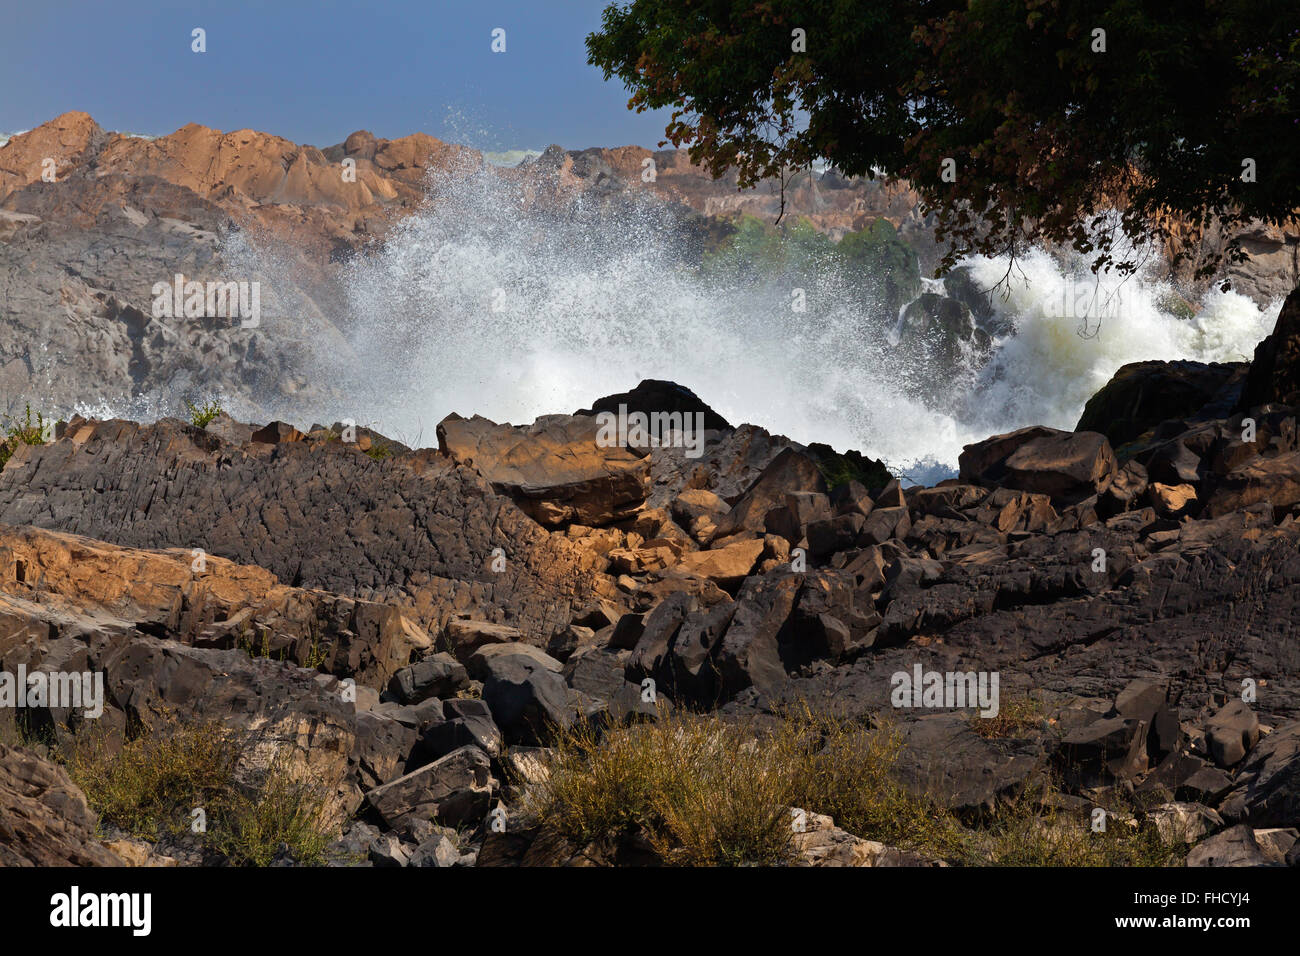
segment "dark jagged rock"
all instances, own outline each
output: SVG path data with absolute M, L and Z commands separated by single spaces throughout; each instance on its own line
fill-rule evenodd
M 851 450 L 841 454 L 824 444 L 813 443 L 807 446 L 807 452 L 817 463 L 830 489 L 835 490 L 854 482 L 859 483 L 869 493 L 880 490 L 894 478 L 883 463 L 870 458 L 856 451 Z
M 1300 405 L 1300 289 L 1293 289 L 1287 297 L 1280 312 L 1273 332 L 1257 345 L 1237 407 L 1238 411 L 1247 412 L 1254 407 L 1276 402 L 1292 406 Z
M 927 490 L 848 482 L 833 490 L 812 454 L 744 426 L 713 440 L 698 472 L 662 470 L 661 502 L 605 524 L 548 532 L 482 476 L 474 457 L 405 450 L 380 462 L 314 428 L 291 441 L 230 440 L 180 423 L 70 422 L 51 445 L 20 448 L 0 475 L 0 521 L 10 516 L 153 546 L 203 529 L 206 573 L 191 570 L 192 550 L 145 551 L 28 527 L 0 532 L 0 664 L 105 669 L 109 693 L 105 727 L 120 738 L 132 722 L 156 722 L 163 711 L 261 727 L 301 763 L 340 780 L 331 808 L 376 824 L 357 852 L 380 865 L 463 862 L 422 828 L 440 822 L 480 828 L 516 746 L 546 744 L 550 730 L 580 721 L 593 728 L 660 719 L 675 706 L 766 719 L 789 704 L 896 724 L 903 747 L 896 770 L 905 785 L 975 819 L 1050 769 L 1067 785 L 1066 803 L 1106 786 L 1134 787 L 1168 833 L 1197 843 L 1198 858 L 1281 861 L 1293 817 L 1290 729 L 1300 717 L 1300 683 L 1289 628 L 1300 608 L 1300 528 L 1290 490 L 1296 445 L 1288 408 L 1260 412 L 1255 443 L 1241 439 L 1240 420 L 1162 421 L 1120 469 L 1103 434 L 1032 428 L 968 447 L 961 478 Z M 916 668 L 1002 675 L 1002 708 L 1027 690 L 1045 700 L 1041 718 L 1001 728 L 967 708 L 899 706 L 893 678 Z M 1215 848 L 1220 818 L 1249 828 L 1258 853 Z M 284 662 L 250 658 L 234 637 L 259 626 Z M 543 430 L 509 430 L 524 459 L 555 447 Z M 48 708 L 33 715 L 67 739 L 82 732 L 74 715 Z M 531 841 L 509 852 L 577 859 L 579 850 Z M 1264 677 L 1256 704 L 1221 706 Z M 831 847 L 858 859 L 849 833 Z M 480 842 L 489 863 L 502 839 Z M 323 634 L 329 651 L 306 653 Z
M 1103 435 L 1091 432 L 1075 432 L 1035 438 L 1021 445 L 1005 460 L 1006 474 L 1002 481 L 1004 486 L 1024 491 L 1044 494 L 1064 504 L 1073 504 L 1107 489 L 1116 472 L 1116 462 L 1109 444 Z
M 1006 476 L 1006 462 L 1020 447 L 1036 439 L 1064 434 L 1057 430 L 1039 426 L 1030 426 L 1007 434 L 995 436 L 964 448 L 959 457 L 960 480 L 967 483 L 997 486 Z
M 399 827 L 413 820 L 428 820 L 454 826 L 472 821 L 479 822 L 486 816 L 497 781 L 492 777 L 489 757 L 476 747 L 465 746 L 398 779 L 369 791 L 366 795 L 366 802 L 389 827 Z
M 1234 406 L 1246 375 L 1247 363 L 1208 364 L 1186 361 L 1165 362 L 1147 361 L 1123 365 L 1105 386 L 1090 398 L 1074 430 L 1102 432 L 1117 449 L 1152 431 L 1162 422 L 1172 419 L 1195 421 L 1200 414 L 1208 413 L 1207 417 L 1226 417 Z
M 1224 799 L 1221 810 L 1227 819 L 1249 823 L 1257 827 L 1300 827 L 1300 722 L 1293 722 L 1275 730 L 1256 747 L 1236 774 L 1233 791 Z
M 751 485 L 746 489 L 729 513 L 718 522 L 716 537 L 720 538 L 743 531 L 762 533 L 766 526 L 766 517 L 770 510 L 784 504 L 784 496 L 791 492 L 812 492 L 824 495 L 827 490 L 826 483 L 815 461 L 805 454 L 788 447 L 774 458 Z
M 570 705 L 566 687 L 558 662 L 538 660 L 538 656 L 522 653 L 492 655 L 484 661 L 483 698 L 508 743 L 544 743 L 556 728 L 566 728 L 574 719 L 574 710 Z
M 725 419 L 689 389 L 674 382 L 649 379 L 642 381 L 631 391 L 607 396 L 599 399 L 588 409 L 576 411 L 574 415 L 593 416 L 605 412 L 617 415 L 622 409 L 629 413 L 639 412 L 648 416 L 654 413 L 677 413 L 689 417 L 693 424 L 695 414 L 702 414 L 705 430 L 729 431 L 733 428 Z
M 968 361 L 986 359 L 991 350 L 991 337 L 974 319 L 969 307 L 956 299 L 926 291 L 905 307 L 899 326 L 899 347 L 925 356 L 926 360 L 951 373 L 960 370 Z

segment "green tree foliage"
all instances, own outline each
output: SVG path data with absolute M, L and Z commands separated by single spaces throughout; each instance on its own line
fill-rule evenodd
M 1208 226 L 1215 218 L 1230 229 L 1251 218 L 1282 224 L 1300 205 L 1300 6 L 1292 0 L 747 0 L 636 0 L 605 9 L 602 29 L 587 38 L 589 61 L 629 87 L 631 109 L 672 108 L 666 137 L 716 174 L 734 166 L 742 187 L 824 158 L 852 176 L 886 174 L 908 179 L 937 216 L 938 236 L 950 244 L 945 266 L 970 253 L 1017 254 L 1031 241 L 1066 242 L 1092 259 L 1095 267 L 1135 271 L 1141 253 L 1121 253 L 1120 236 L 1158 239 Z M 1211 275 L 1220 263 L 1206 261 L 1199 274 Z M 1235 241 L 1226 255 L 1243 258 Z

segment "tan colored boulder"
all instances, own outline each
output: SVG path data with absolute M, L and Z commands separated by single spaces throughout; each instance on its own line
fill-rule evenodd
M 446 630 L 446 638 L 452 654 L 461 663 L 467 662 L 481 647 L 491 644 L 505 644 L 523 641 L 523 635 L 518 629 L 508 625 L 478 620 L 453 620 L 448 623 Z
M 679 542 L 662 538 L 646 541 L 641 547 L 635 548 L 615 549 L 609 552 L 610 563 L 610 572 L 618 574 L 639 574 L 666 569 L 678 563 L 685 550 Z
M 1197 500 L 1197 492 L 1194 486 L 1186 483 L 1175 485 L 1168 485 L 1158 482 L 1151 484 L 1150 492 L 1152 503 L 1158 514 L 1164 517 L 1179 517 Z
M 1117 467 L 1115 456 L 1105 436 L 1095 432 L 1077 432 L 1038 437 L 1020 446 L 1006 461 L 1007 472 L 1002 484 L 1007 487 L 1044 494 L 1067 504 L 1075 503 L 1106 489 L 1114 477 Z
M 159 853 L 149 844 L 140 840 L 120 839 L 106 842 L 106 847 L 122 860 L 123 865 L 134 867 L 173 867 L 179 864 L 174 857 Z
M 468 419 L 452 414 L 438 425 L 437 433 L 441 452 L 461 463 L 476 468 L 498 493 L 511 497 L 519 507 L 543 525 L 554 527 L 574 522 L 597 527 L 633 516 L 644 504 L 650 488 L 650 460 L 620 446 L 602 447 L 598 442 L 597 420 L 586 416 L 545 416 L 529 426 L 500 425 L 478 415 Z
M 159 551 L 121 547 L 84 537 L 28 527 L 0 527 L 0 591 L 25 600 L 45 601 L 55 596 L 93 616 L 109 616 L 151 629 L 161 628 L 180 642 L 209 647 L 247 646 L 303 663 L 310 662 L 340 676 L 352 676 L 361 684 L 379 688 L 418 651 L 430 649 L 433 642 L 408 612 L 389 605 L 347 598 L 327 592 L 284 586 L 270 571 L 251 565 L 242 565 L 195 550 L 174 549 Z
M 1194 844 L 1210 832 L 1223 827 L 1223 820 L 1216 811 L 1197 803 L 1181 802 L 1171 802 L 1156 806 L 1148 812 L 1148 819 L 1154 823 L 1160 839 L 1166 844 Z
M 738 584 L 752 572 L 756 563 L 765 550 L 766 544 L 762 538 L 737 541 L 719 549 L 694 552 L 683 556 L 674 569 L 681 574 L 706 578 L 725 588 Z
M 855 867 L 942 866 L 942 863 L 925 858 L 915 853 L 898 849 L 879 842 L 860 838 L 836 826 L 831 817 L 791 808 L 792 832 L 791 841 L 795 867 Z
M 959 477 L 962 482 L 988 486 L 1002 483 L 1006 470 L 1006 462 L 1020 447 L 1038 438 L 1068 434 L 1058 430 L 1042 426 L 1030 426 L 1012 432 L 992 437 L 965 447 L 959 456 Z
M 792 448 L 786 448 L 773 459 L 739 499 L 730 511 L 717 522 L 716 540 L 744 531 L 762 534 L 766 532 L 766 516 L 772 510 L 785 505 L 787 494 L 793 492 L 814 492 L 824 496 L 827 492 L 825 481 L 815 462 L 807 455 Z
M 723 499 L 713 492 L 706 489 L 691 489 L 683 490 L 673 501 L 671 507 L 672 515 L 679 523 L 686 524 L 698 517 L 708 515 L 721 516 L 731 509 Z
M 1025 531 L 1042 532 L 1052 525 L 1058 517 L 1049 497 L 1041 494 L 1019 493 L 1006 503 L 993 522 L 999 532 Z

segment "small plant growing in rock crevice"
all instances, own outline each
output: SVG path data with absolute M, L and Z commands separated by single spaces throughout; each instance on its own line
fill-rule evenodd
M 284 661 L 288 658 L 285 647 L 281 647 L 277 653 L 273 653 L 271 646 L 271 629 L 258 624 L 256 637 L 251 629 L 243 629 L 236 643 L 236 648 L 242 651 L 252 659 L 264 658 L 269 660 Z
M 308 669 L 319 670 L 329 659 L 331 648 L 319 642 L 314 633 L 308 646 L 302 666 Z
M 236 639 L 234 647 L 254 660 L 263 659 L 281 662 L 293 662 L 306 669 L 319 670 L 332 656 L 333 644 L 322 639 L 319 624 L 308 622 L 308 634 L 299 660 L 298 649 L 300 640 L 293 640 L 276 648 L 272 647 L 273 632 L 271 628 L 253 621 L 253 627 L 245 627 Z
M 199 407 L 186 399 L 185 403 L 190 414 L 191 423 L 196 427 L 204 429 L 224 411 L 218 402 L 210 401 Z
M 1014 738 L 1026 736 L 1031 731 L 1043 729 L 1047 724 L 1047 714 L 1044 702 L 1032 695 L 1012 698 L 1000 703 L 997 716 L 985 718 L 977 713 L 971 716 L 970 726 L 976 734 L 987 739 Z
M 23 419 L 9 419 L 3 428 L 3 438 L 0 438 L 0 469 L 2 469 L 20 445 L 42 445 L 51 439 L 56 421 L 47 418 L 38 411 L 34 420 L 30 403 L 25 408 L 25 415 Z

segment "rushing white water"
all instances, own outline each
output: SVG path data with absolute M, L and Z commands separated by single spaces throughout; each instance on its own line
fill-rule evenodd
M 1036 251 L 1011 272 L 1005 298 L 994 295 L 994 307 L 1016 325 L 985 366 L 955 377 L 902 358 L 889 347 L 886 324 L 869 318 L 842 292 L 842 276 L 820 273 L 804 314 L 791 311 L 791 289 L 755 283 L 740 286 L 709 280 L 682 261 L 672 220 L 646 201 L 616 213 L 580 203 L 558 215 L 526 210 L 523 194 L 486 173 L 438 188 L 425 209 L 408 218 L 380 251 L 351 265 L 347 281 L 361 376 L 351 387 L 364 416 L 407 435 L 431 436 L 434 424 L 451 410 L 517 423 L 586 406 L 599 396 L 628 389 L 644 378 L 668 378 L 690 387 L 733 423 L 753 422 L 803 442 L 819 441 L 880 457 L 915 480 L 933 480 L 951 472 L 963 444 L 1034 422 L 1070 429 L 1088 398 L 1123 364 L 1144 359 L 1245 360 L 1272 327 L 1280 304 L 1263 311 L 1239 293 L 1210 292 L 1194 318 L 1178 318 L 1163 306 L 1172 289 L 1147 277 L 1092 276 L 1081 264 L 1066 264 Z M 1008 272 L 1005 261 L 970 261 L 976 280 L 990 288 Z
M 1024 274 L 1012 280 L 1007 301 L 995 301 L 1001 311 L 1014 318 L 1017 333 L 1004 341 L 981 379 L 982 387 L 972 408 L 971 423 L 986 431 L 1035 422 L 1058 427 L 1072 427 L 1088 398 L 1106 383 L 1120 365 L 1146 359 L 1189 359 L 1206 362 L 1249 361 L 1257 342 L 1272 330 L 1281 302 L 1262 310 L 1240 293 L 1214 290 L 1206 293 L 1194 318 L 1179 318 L 1168 311 L 1167 301 L 1174 290 L 1166 283 L 1143 277 L 1094 276 L 1085 269 L 1070 270 L 1042 251 L 1035 251 L 1019 266 Z M 971 263 L 976 279 L 989 286 L 1006 272 L 1006 262 L 980 260 Z

